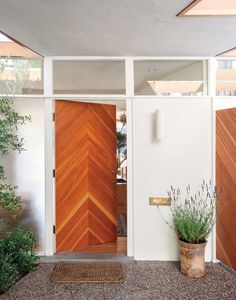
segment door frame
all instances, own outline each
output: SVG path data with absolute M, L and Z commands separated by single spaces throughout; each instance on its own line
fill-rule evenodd
M 54 150 L 55 140 L 55 131 L 53 117 L 55 101 L 58 97 L 56 98 L 45 98 L 45 251 L 44 255 L 51 256 L 56 253 L 56 241 L 54 231 L 53 229 L 55 225 L 56 200 L 55 193 L 55 179 L 53 176 L 53 171 L 55 164 L 55 154 Z M 133 181 L 134 177 L 133 162 L 133 98 L 119 98 L 115 97 L 103 98 L 94 96 L 95 97 L 69 97 L 65 99 L 72 101 L 79 98 L 82 102 L 83 100 L 104 101 L 118 101 L 122 100 L 126 101 L 127 129 L 127 170 L 128 168 L 127 177 L 127 256 L 134 257 L 134 243 L 133 208 Z

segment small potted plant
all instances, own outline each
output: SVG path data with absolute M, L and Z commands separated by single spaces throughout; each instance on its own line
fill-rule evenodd
M 178 236 L 180 249 L 180 269 L 183 274 L 193 278 L 199 278 L 205 276 L 205 248 L 207 243 L 207 239 L 215 223 L 216 201 L 216 192 L 212 190 L 211 182 L 207 185 L 204 181 L 199 192 L 192 197 L 190 191 L 190 186 L 187 187 L 187 191 L 185 199 L 182 198 L 180 190 L 172 187 L 168 194 L 168 195 L 171 200 L 171 223 L 168 223 L 174 230 Z

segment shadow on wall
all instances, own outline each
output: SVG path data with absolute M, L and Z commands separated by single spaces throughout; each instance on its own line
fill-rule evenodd
M 19 217 L 19 224 L 23 226 L 28 229 L 32 230 L 36 236 L 37 240 L 37 246 L 38 244 L 37 250 L 41 249 L 40 248 L 40 245 L 42 245 L 43 240 L 40 240 L 40 230 L 39 225 L 35 219 L 33 217 L 35 212 L 35 208 L 33 204 L 34 197 L 33 193 L 27 192 L 22 192 L 19 194 L 21 194 L 23 201 L 23 209 L 21 214 Z
M 45 227 L 45 194 L 44 145 L 44 99 L 32 99 L 28 98 L 26 99 L 22 98 L 20 99 L 15 99 L 14 102 L 16 110 L 23 115 L 31 115 L 31 122 L 19 128 L 19 136 L 24 138 L 24 148 L 27 150 L 20 153 L 10 153 L 4 157 L 4 165 L 6 169 L 6 174 L 9 183 L 19 187 L 16 193 L 22 196 L 22 201 L 25 202 L 25 209 L 20 218 L 20 223 L 25 226 L 32 228 L 37 236 L 39 245 L 38 250 L 40 252 L 44 252 Z

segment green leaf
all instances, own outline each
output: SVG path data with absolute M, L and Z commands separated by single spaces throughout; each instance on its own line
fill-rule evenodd
M 172 201 L 171 208 L 171 215 L 172 219 L 171 228 L 173 228 L 180 239 L 185 242 L 192 243 L 202 243 L 206 240 L 210 233 L 215 222 L 216 206 L 216 202 L 217 198 L 215 192 L 212 191 L 211 182 L 208 186 L 205 182 L 202 183 L 201 190 L 193 197 L 191 197 L 190 192 L 190 186 L 187 187 L 187 193 L 185 198 L 181 198 L 181 194 L 179 190 L 172 187 L 168 194 Z

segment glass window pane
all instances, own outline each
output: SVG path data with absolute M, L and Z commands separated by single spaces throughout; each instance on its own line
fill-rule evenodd
M 72 61 L 66 60 L 62 61 L 56 60 L 53 63 L 53 90 L 55 94 L 125 94 L 125 66 L 124 61 L 84 61 L 76 60 Z
M 236 60 L 219 60 L 217 61 L 216 80 L 216 95 L 219 96 L 236 96 Z
M 205 65 L 203 61 L 175 60 L 151 60 L 147 61 L 134 61 L 134 75 L 135 95 L 147 95 L 170 96 L 200 96 L 207 95 L 207 84 L 206 79 L 207 77 Z
M 30 59 L 0 58 L 0 91 L 1 95 L 16 94 L 20 95 L 25 94 L 43 94 L 43 59 Z

